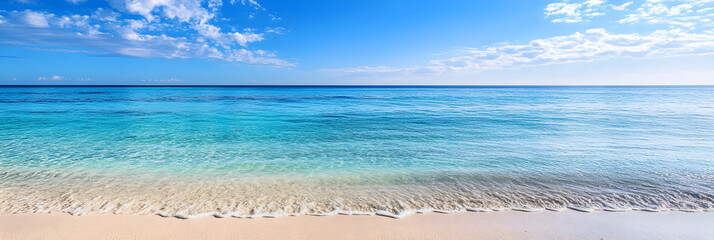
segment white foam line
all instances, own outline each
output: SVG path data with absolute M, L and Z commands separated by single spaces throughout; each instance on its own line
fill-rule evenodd
M 565 207 L 556 208 L 552 208 L 548 207 L 550 208 L 544 208 L 549 211 L 560 212 L 567 210 L 567 208 Z
M 690 213 L 699 212 L 710 212 L 712 211 L 704 210 L 698 210 L 690 209 L 692 210 L 688 209 L 683 209 L 685 210 L 680 210 L 678 211 L 687 212 L 692 212 Z
M 641 210 L 639 211 L 650 212 L 662 212 L 667 210 L 658 209 L 646 208 L 642 208 L 638 210 Z
M 400 217 L 400 216 L 393 214 L 387 211 L 381 210 L 377 210 L 375 213 L 376 215 L 381 216 L 389 217 L 397 219 L 401 218 Z
M 568 206 L 568 208 L 576 211 L 583 212 L 588 212 L 586 213 L 592 212 L 595 210 L 591 208 L 587 208 L 572 206 Z
M 604 208 L 601 210 L 609 212 L 624 212 L 633 211 L 633 209 L 631 208 L 621 208 L 623 209 L 617 208 Z
M 466 211 L 477 212 L 487 212 L 491 211 L 490 209 L 480 208 L 476 208 L 468 207 L 464 209 L 468 210 Z
M 529 212 L 540 212 L 545 211 L 545 208 L 511 208 L 512 211 Z
M 375 215 L 375 213 L 373 212 L 352 211 L 335 210 L 332 211 L 323 213 L 307 213 L 304 215 L 317 216 L 323 216 L 342 215 Z M 295 215 L 296 216 L 300 214 Z
M 263 213 L 259 213 L 248 215 L 240 215 L 235 212 L 228 212 L 222 213 L 217 211 L 195 214 L 171 213 L 161 210 L 151 213 L 163 217 L 173 217 L 183 219 L 189 219 L 201 217 L 212 216 L 219 218 L 235 217 L 236 218 L 275 218 L 285 216 L 298 216 L 302 215 L 315 216 L 352 215 L 374 215 L 400 219 L 413 214 L 429 213 L 430 212 L 446 214 L 468 211 L 473 212 L 509 211 L 530 212 L 553 211 L 560 212 L 568 209 L 580 212 L 590 213 L 595 211 L 618 212 L 640 211 L 645 212 L 665 212 L 669 211 L 690 212 L 714 212 L 714 209 L 704 209 L 700 210 L 688 209 L 664 209 L 642 208 L 592 208 L 573 206 L 566 206 L 568 207 L 554 208 L 550 207 L 546 208 L 484 208 L 468 207 L 456 210 L 447 210 L 428 208 L 424 208 L 400 211 L 393 213 L 387 210 L 378 210 L 374 212 L 352 211 L 341 210 L 337 209 L 329 212 L 317 213 L 302 213 L 280 214 L 273 212 Z M 73 215 L 82 215 L 87 214 L 81 207 L 66 212 Z

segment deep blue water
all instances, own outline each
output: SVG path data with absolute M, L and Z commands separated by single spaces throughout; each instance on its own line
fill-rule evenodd
M 215 212 L 238 215 L 327 213 L 331 212 L 370 213 L 378 211 L 405 213 L 422 210 L 505 209 L 545 209 L 663 210 L 714 211 L 714 87 L 0 87 L 0 199 L 1 212 L 146 213 L 162 212 L 188 214 Z

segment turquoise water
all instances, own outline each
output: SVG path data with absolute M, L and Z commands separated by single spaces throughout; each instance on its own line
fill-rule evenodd
M 209 214 L 220 216 L 268 216 L 339 213 L 401 215 L 422 211 L 579 209 L 588 210 L 714 211 L 714 87 L 0 87 L 0 212 L 68 212 L 76 214 L 106 213 L 190 216 Z

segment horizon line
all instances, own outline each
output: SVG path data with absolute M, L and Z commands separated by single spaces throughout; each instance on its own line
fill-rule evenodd
M 0 87 L 486 87 L 568 87 L 714 87 L 714 84 L 692 85 L 671 85 L 667 84 L 663 85 L 425 85 L 347 85 L 311 84 L 261 84 L 257 85 L 239 84 L 209 84 L 201 85 L 203 84 L 167 85 L 153 85 L 131 84 L 50 84 L 46 85 L 40 84 L 0 84 Z

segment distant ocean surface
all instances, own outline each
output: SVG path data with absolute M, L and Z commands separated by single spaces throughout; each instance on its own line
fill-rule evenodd
M 397 217 L 424 211 L 554 210 L 661 211 L 714 211 L 714 87 L 0 87 L 0 213 L 67 212 L 74 214 L 116 213 L 121 214 L 155 214 L 182 217 L 206 215 L 248 217 L 317 214 L 377 214 Z

